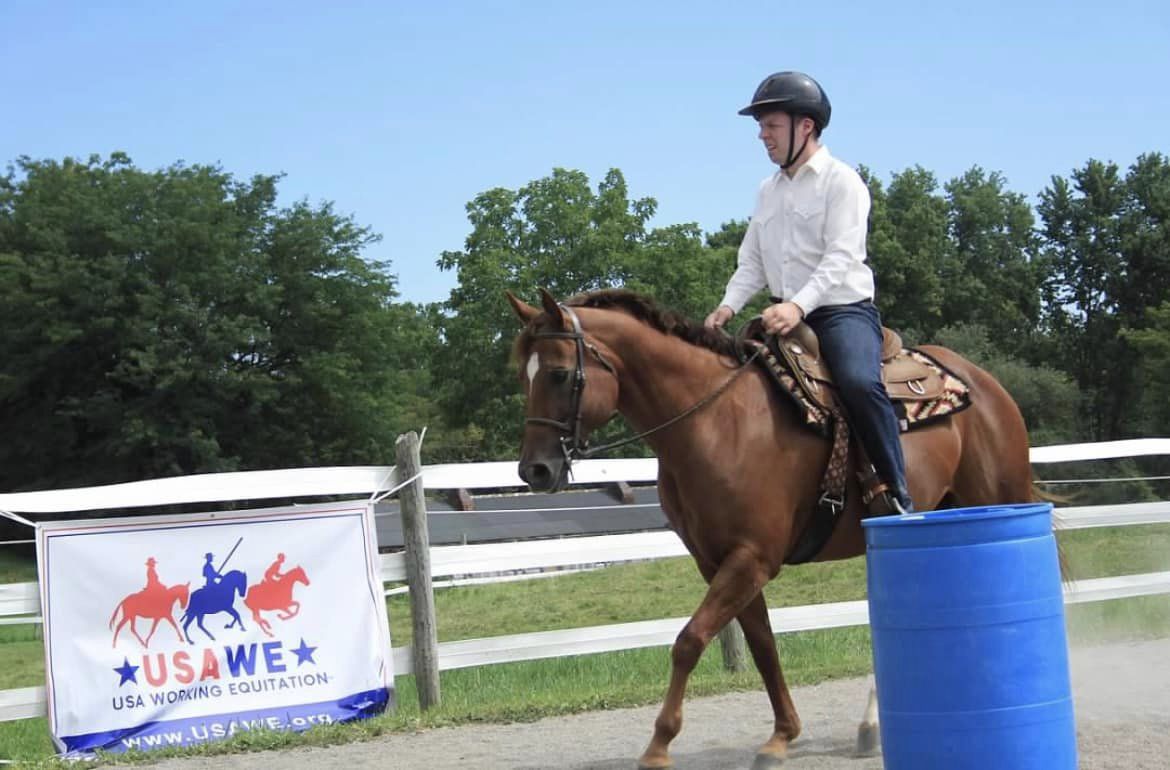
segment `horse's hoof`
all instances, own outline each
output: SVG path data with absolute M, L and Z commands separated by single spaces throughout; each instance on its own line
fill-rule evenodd
M 859 724 L 856 751 L 857 756 L 862 757 L 866 757 L 875 756 L 880 753 L 880 730 L 877 724 L 863 722 Z
M 644 756 L 637 761 L 637 770 L 662 770 L 665 768 L 671 768 L 675 765 L 669 756 L 663 757 L 648 758 Z
M 784 763 L 784 757 L 780 757 L 770 754 L 757 754 L 755 757 L 751 766 L 751 770 L 773 770 L 781 767 Z

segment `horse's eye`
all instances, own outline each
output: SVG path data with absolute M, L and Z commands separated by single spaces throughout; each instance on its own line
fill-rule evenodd
M 567 369 L 552 369 L 549 374 L 551 382 L 555 385 L 563 385 L 568 382 L 570 371 Z

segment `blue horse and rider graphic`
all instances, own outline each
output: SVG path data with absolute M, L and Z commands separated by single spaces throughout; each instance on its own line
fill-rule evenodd
M 271 625 L 260 613 L 273 610 L 281 620 L 287 620 L 299 613 L 300 603 L 293 599 L 293 589 L 298 584 L 309 586 L 310 582 L 302 566 L 284 570 L 285 554 L 278 553 L 260 582 L 248 586 L 246 573 L 240 569 L 224 570 L 242 541 L 241 537 L 217 568 L 213 552 L 205 553 L 202 571 L 204 585 L 191 591 L 188 583 L 169 586 L 163 584 L 158 573 L 158 561 L 152 556 L 147 561 L 147 578 L 145 588 L 126 597 L 118 604 L 109 623 L 114 632 L 113 645 L 117 644 L 118 633 L 128 624 L 132 633 L 144 647 L 149 647 L 150 640 L 160 622 L 167 621 L 184 641 L 193 644 L 190 627 L 193 623 L 213 642 L 216 638 L 203 623 L 208 616 L 225 613 L 232 619 L 224 628 L 245 630 L 244 622 L 235 606 L 237 597 L 241 598 L 257 626 L 268 636 L 273 636 Z M 134 624 L 139 617 L 154 621 L 145 639 L 138 634 Z M 184 611 L 179 620 L 181 631 L 172 616 L 176 601 Z

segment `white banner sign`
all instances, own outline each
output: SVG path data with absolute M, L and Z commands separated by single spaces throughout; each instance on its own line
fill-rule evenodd
M 372 513 L 366 503 L 339 503 L 241 512 L 48 523 L 38 530 L 38 551 L 43 614 L 49 724 L 54 741 L 68 754 L 182 746 L 225 738 L 252 729 L 301 730 L 316 725 L 372 716 L 394 703 L 389 631 L 380 578 Z

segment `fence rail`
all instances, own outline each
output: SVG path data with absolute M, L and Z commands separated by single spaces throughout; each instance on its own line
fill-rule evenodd
M 433 577 L 453 577 L 543 569 L 571 568 L 576 566 L 667 558 L 688 555 L 685 547 L 672 531 L 524 541 L 511 543 L 456 546 L 440 546 L 431 548 L 431 569 Z M 1057 508 L 1054 518 L 1056 527 L 1061 530 L 1163 523 L 1170 523 L 1170 501 L 1103 506 Z M 39 618 L 21 617 L 40 613 L 40 599 L 36 582 L 0 585 L 0 624 L 37 622 Z M 384 582 L 401 582 L 406 580 L 405 554 L 400 553 L 381 554 L 381 577 Z
M 336 494 L 378 495 L 400 484 L 391 466 L 336 468 L 207 475 L 74 490 L 0 495 L 0 512 L 42 513 L 219 501 Z M 500 544 L 433 547 L 430 551 L 433 576 L 453 577 L 666 558 L 687 554 L 674 532 L 646 533 L 528 541 Z M 689 618 L 672 618 L 629 623 L 448 642 L 438 645 L 440 670 L 575 655 L 669 645 Z M 1062 508 L 1056 510 L 1056 527 L 1064 530 L 1170 522 L 1170 500 L 1150 503 Z M 865 600 L 771 609 L 769 615 L 775 633 L 862 625 L 869 621 Z M 1081 580 L 1066 587 L 1065 600 L 1069 604 L 1170 593 L 1170 572 Z M 426 466 L 421 474 L 427 489 L 476 489 L 520 486 L 513 463 L 482 463 L 478 464 Z M 1033 448 L 1032 462 L 1045 463 L 1170 454 L 1170 438 Z M 657 469 L 655 460 L 597 460 L 580 463 L 575 469 L 574 485 L 655 480 Z M 41 623 L 37 583 L 0 584 L 0 624 Z M 45 692 L 43 686 L 0 691 L 0 722 L 45 715 Z M 381 574 L 384 582 L 401 582 L 407 579 L 404 553 L 382 555 Z M 412 673 L 411 647 L 392 648 L 396 674 Z

